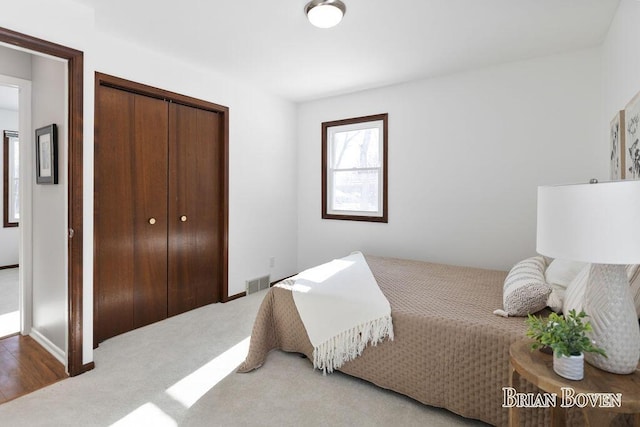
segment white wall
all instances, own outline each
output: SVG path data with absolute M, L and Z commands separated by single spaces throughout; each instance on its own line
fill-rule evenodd
M 298 162 L 299 268 L 304 268 L 356 250 L 374 254 L 507 270 L 517 260 L 535 254 L 536 187 L 541 184 L 587 181 L 592 177 L 603 179 L 608 176 L 608 151 L 600 139 L 600 56 L 598 48 L 519 62 L 307 103 L 300 105 L 298 124 Z M 389 224 L 321 220 L 321 122 L 326 121 L 389 112 Z
M 296 114 L 295 105 L 264 93 L 258 88 L 249 86 L 230 77 L 180 62 L 97 32 L 93 9 L 70 0 L 20 0 L 3 3 L 0 26 L 84 51 L 84 180 L 83 327 L 83 363 L 93 361 L 93 261 L 93 158 L 94 72 L 99 71 L 224 105 L 230 107 L 229 295 L 244 291 L 244 280 L 271 273 L 273 280 L 296 272 L 296 237 L 297 215 L 296 211 L 295 124 Z M 276 267 L 270 270 L 269 259 L 276 256 Z
M 18 264 L 19 257 L 18 253 L 19 243 L 19 227 L 4 227 L 0 224 L 0 267 Z M 7 130 L 14 131 L 18 131 L 18 111 L 0 109 L 0 138 L 3 138 L 3 131 Z M 0 149 L 0 180 L 3 180 L 4 166 L 4 151 L 3 146 Z M 3 186 L 0 186 L 0 215 L 3 215 L 4 203 L 4 199 Z
M 66 154 L 68 148 L 66 93 L 67 63 L 38 56 L 32 56 L 32 135 L 39 128 L 55 123 L 58 131 L 58 161 L 59 179 L 57 185 L 36 184 L 33 179 L 31 192 L 32 196 L 33 252 L 32 265 L 33 283 L 32 288 L 33 296 L 32 331 L 51 342 L 63 360 L 66 352 L 67 312 L 67 231 L 67 196 L 68 182 L 66 172 L 68 168 Z
M 245 291 L 245 280 L 271 273 L 273 280 L 288 276 L 296 272 L 296 228 L 295 143 L 295 108 L 294 104 L 266 94 L 254 87 L 246 86 L 230 77 L 184 63 L 176 63 L 174 58 L 164 56 L 103 33 L 96 33 L 95 67 L 98 71 L 227 106 L 230 110 L 229 160 L 230 170 L 229 209 L 229 296 Z M 269 260 L 272 256 L 276 258 L 275 267 L 269 268 Z
M 93 71 L 91 50 L 95 22 L 93 10 L 70 0 L 23 0 L 17 1 L 3 2 L 0 26 L 85 52 L 84 61 L 84 110 L 83 119 L 84 149 L 83 160 L 85 167 L 83 179 L 85 183 L 83 196 L 85 201 L 93 199 L 92 177 L 93 151 L 87 148 L 91 148 L 93 143 Z M 93 338 L 93 290 L 92 275 L 93 238 L 91 205 L 83 207 L 85 225 L 83 245 L 83 335 L 83 362 L 87 363 L 93 360 L 92 342 Z M 63 313 L 51 313 L 57 319 L 62 315 L 67 316 L 66 307 Z M 57 294 L 56 301 L 64 296 Z M 66 223 L 63 229 L 55 232 L 66 231 Z
M 93 361 L 92 344 L 93 268 L 93 78 L 95 70 L 218 103 L 230 107 L 230 188 L 229 293 L 242 292 L 245 280 L 271 272 L 274 279 L 356 249 L 378 254 L 505 269 L 516 260 L 535 252 L 535 189 L 538 184 L 577 181 L 608 177 L 607 145 L 603 143 L 599 49 L 526 61 L 309 103 L 295 106 L 221 74 L 180 62 L 97 32 L 93 10 L 70 0 L 22 0 L 3 3 L 0 26 L 81 50 L 85 53 L 84 98 L 84 341 L 83 362 Z M 389 225 L 320 220 L 320 122 L 382 112 L 389 112 L 390 174 Z M 604 102 L 621 106 L 634 89 L 624 86 L 617 98 Z M 634 31 L 630 29 L 633 17 L 617 16 L 624 33 Z M 620 10 L 636 9 L 635 0 L 622 0 Z M 270 256 L 276 256 L 276 268 L 269 269 Z M 636 68 L 627 75 L 640 78 Z
M 15 77 L 27 80 L 31 80 L 31 56 L 27 53 L 0 46 L 0 75 Z M 18 263 L 19 228 L 13 227 L 11 228 L 0 228 L 0 266 L 13 265 Z M 0 110 L 0 134 L 2 130 L 13 130 L 18 131 L 18 112 L 14 111 Z M 0 149 L 0 177 L 2 177 L 3 159 L 2 149 Z M 3 202 L 0 196 L 0 208 L 3 208 Z M 0 195 L 3 191 L 0 187 Z
M 31 80 L 31 55 L 25 52 L 16 50 L 0 45 L 0 74 L 20 78 L 26 80 Z
M 626 104 L 640 91 L 640 47 L 640 1 L 634 0 L 621 0 L 616 14 L 613 20 L 602 49 L 603 79 L 603 120 L 602 124 L 603 134 L 603 140 L 608 142 L 608 125 L 618 111 L 624 109 Z
M 1 73 L 32 81 L 32 126 L 28 136 L 22 135 L 22 156 L 35 159 L 32 136 L 37 128 L 53 123 L 57 123 L 59 138 L 59 185 L 36 185 L 34 179 L 29 183 L 31 191 L 25 191 L 23 197 L 30 197 L 28 212 L 22 212 L 23 220 L 32 222 L 32 240 L 33 256 L 31 260 L 31 271 L 22 277 L 30 278 L 31 287 L 28 295 L 32 295 L 30 324 L 32 334 L 52 351 L 61 360 L 65 360 L 67 324 L 67 250 L 66 246 L 67 208 L 67 168 L 66 157 L 67 145 L 66 62 L 0 47 Z M 7 229 L 13 232 L 11 246 L 4 238 L 5 233 L 1 233 L 0 256 L 10 248 L 16 254 L 14 264 L 18 263 L 19 228 Z M 12 128 L 18 130 L 18 112 L 14 112 L 15 124 Z M 27 162 L 31 167 L 26 173 L 34 174 L 34 162 Z M 0 265 L 4 265 L 0 257 Z

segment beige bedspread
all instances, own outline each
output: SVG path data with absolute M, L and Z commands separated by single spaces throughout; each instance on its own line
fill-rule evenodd
M 503 387 L 509 386 L 509 347 L 512 342 L 525 338 L 526 325 L 523 318 L 504 318 L 493 315 L 491 311 L 502 306 L 502 285 L 507 272 L 441 265 L 423 262 L 366 256 L 367 261 L 381 289 L 390 302 L 396 340 L 366 348 L 362 356 L 341 366 L 340 371 L 369 381 L 381 387 L 407 395 L 425 404 L 446 408 L 465 417 L 479 419 L 494 425 L 508 425 L 508 410 L 501 407 Z M 265 297 L 254 325 L 248 357 L 237 371 L 247 372 L 260 367 L 272 349 L 303 353 L 311 359 L 313 350 L 299 317 L 290 291 L 274 286 Z M 544 411 L 525 411 L 525 421 L 529 426 L 543 423 Z

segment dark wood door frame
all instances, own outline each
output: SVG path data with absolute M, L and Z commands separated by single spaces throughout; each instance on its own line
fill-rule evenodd
M 67 60 L 68 66 L 68 127 L 69 131 L 68 152 L 68 226 L 69 230 L 68 251 L 68 333 L 67 370 L 72 377 L 94 368 L 94 362 L 83 364 L 83 221 L 83 52 L 4 28 L 0 27 L 0 41 L 12 45 L 32 51 L 46 54 Z
M 222 166 L 223 170 L 221 175 L 223 176 L 222 193 L 223 202 L 221 207 L 222 211 L 221 264 L 221 284 L 220 295 L 223 303 L 244 295 L 244 293 L 232 296 L 228 295 L 228 252 L 229 196 L 229 108 L 221 105 L 183 95 L 158 88 L 138 83 L 114 76 L 95 72 L 95 93 L 98 93 L 100 86 L 110 87 L 150 97 L 166 100 L 172 102 L 218 113 L 222 116 L 221 146 Z

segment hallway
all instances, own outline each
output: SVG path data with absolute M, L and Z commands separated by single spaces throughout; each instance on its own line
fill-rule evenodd
M 18 334 L 20 326 L 19 317 L 18 284 L 18 268 L 0 269 L 0 404 L 36 390 L 51 384 L 67 377 L 63 365 L 29 336 L 22 336 Z
M 64 366 L 30 337 L 17 334 L 0 340 L 0 404 L 54 383 L 67 377 Z

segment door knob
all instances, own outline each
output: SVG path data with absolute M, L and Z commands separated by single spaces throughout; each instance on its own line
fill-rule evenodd
M 154 225 L 156 223 L 156 219 L 152 217 L 153 218 L 151 218 L 148 220 L 149 224 Z
M 180 218 L 181 223 L 182 222 L 186 222 L 187 221 L 187 217 L 186 215 L 182 215 Z

